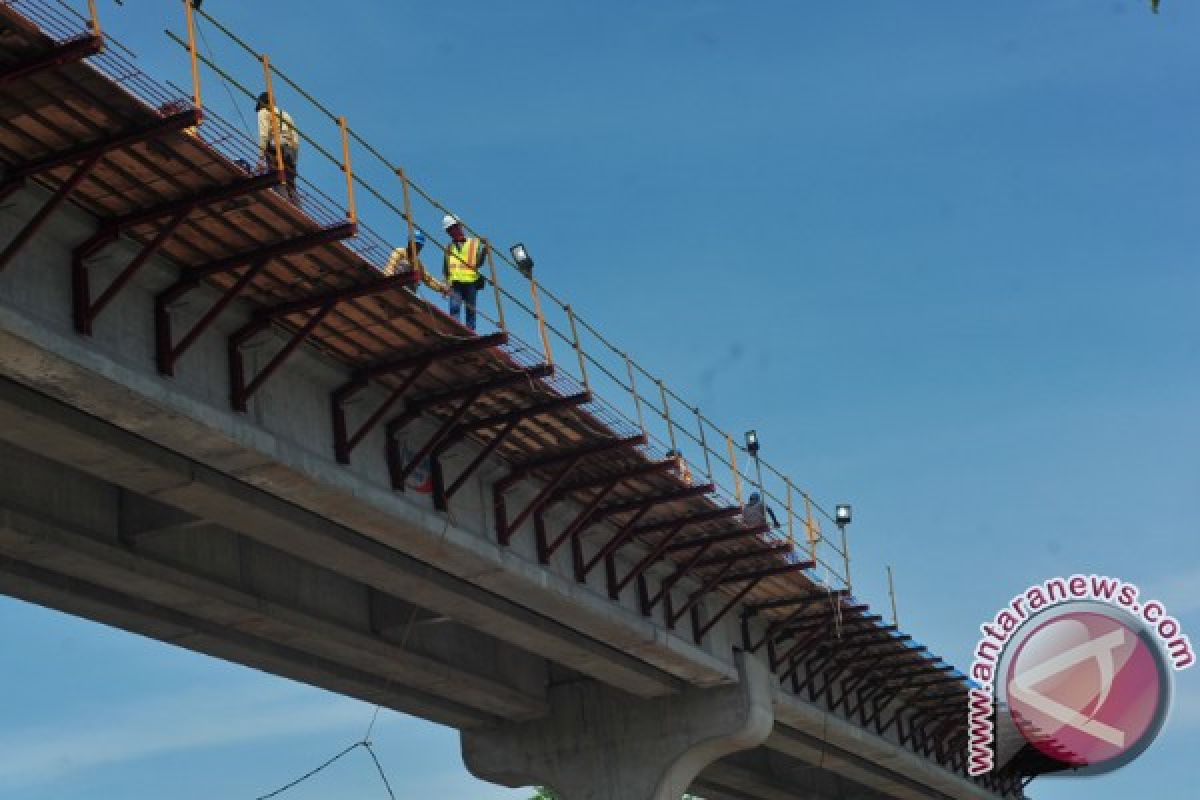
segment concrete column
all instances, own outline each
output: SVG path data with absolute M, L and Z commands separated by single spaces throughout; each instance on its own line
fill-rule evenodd
M 739 654 L 739 683 L 714 689 L 688 689 L 682 694 L 642 700 L 589 680 L 552 687 L 549 692 L 550 715 L 539 720 L 462 733 L 463 760 L 472 774 L 484 780 L 511 787 L 548 785 L 564 800 L 678 800 L 702 769 L 727 754 L 755 747 L 768 738 L 774 723 L 772 704 L 773 683 L 767 670 L 755 659 Z

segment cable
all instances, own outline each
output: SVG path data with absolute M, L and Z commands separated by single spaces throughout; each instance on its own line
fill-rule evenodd
M 252 136 L 256 133 L 255 129 L 251 127 L 242 110 L 241 106 L 237 101 L 228 83 L 222 76 L 218 75 L 219 81 L 227 94 L 233 107 L 239 118 L 245 131 Z M 197 20 L 195 27 L 201 38 L 210 61 L 216 62 L 215 53 L 208 40 L 203 28 Z
M 283 793 L 305 781 L 311 778 L 357 748 L 365 744 L 360 741 L 353 744 L 343 750 L 319 766 L 298 778 L 267 794 L 257 797 L 256 800 L 268 800 Z
M 396 800 L 396 796 L 392 789 L 380 762 L 370 742 L 365 740 L 362 745 L 370 756 L 376 768 L 380 778 L 391 800 Z

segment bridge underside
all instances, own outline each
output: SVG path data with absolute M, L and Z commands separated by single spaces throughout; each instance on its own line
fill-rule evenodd
M 542 718 L 550 712 L 547 686 L 588 680 L 577 671 L 431 609 L 453 597 L 451 612 L 479 618 L 471 603 L 488 607 L 495 625 L 528 627 L 533 649 L 555 636 L 569 636 L 553 623 L 423 566 L 244 486 L 239 492 L 227 478 L 8 380 L 0 379 L 0 592 L 42 605 L 465 730 L 481 730 Z M 886 793 L 827 770 L 803 747 L 792 746 L 806 738 L 796 733 L 710 764 L 696 781 L 695 788 L 709 798 L 827 798 L 942 797 L 913 781 L 906 791 Z M 860 759 L 875 783 L 905 781 Z M 591 643 L 594 660 L 618 658 L 598 643 Z

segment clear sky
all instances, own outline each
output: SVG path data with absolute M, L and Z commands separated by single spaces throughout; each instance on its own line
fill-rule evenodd
M 497 242 L 525 240 L 545 281 L 602 330 L 731 430 L 759 429 L 765 454 L 828 503 L 852 500 L 855 588 L 878 607 L 885 607 L 884 564 L 895 567 L 902 628 L 964 667 L 981 624 L 1016 591 L 1049 576 L 1080 571 L 1118 575 L 1161 597 L 1200 644 L 1200 327 L 1197 323 L 1200 186 L 1200 7 L 1187 0 L 1164 0 L 1160 16 L 1134 0 L 1025 0 L 1003 3 L 851 3 L 508 0 L 504 3 L 207 1 L 205 7 L 226 20 Z M 284 783 L 363 735 L 371 707 L 3 598 L 0 602 L 0 798 L 251 798 Z M 1048 800 L 1192 797 L 1200 731 L 1200 669 L 1178 675 L 1176 707 L 1159 741 L 1135 763 L 1101 780 L 1033 783 L 1031 795 Z M 401 797 L 509 798 L 525 796 L 473 781 L 460 763 L 454 732 L 385 712 L 376 731 L 379 753 Z M 160 31 L 180 24 L 175 2 L 99 0 L 107 27 L 139 53 L 145 69 L 187 86 L 186 60 Z M 384 798 L 365 753 L 356 752 L 289 797 Z M 228 110 L 224 90 L 210 77 L 206 97 Z M 238 72 L 257 89 L 252 62 Z

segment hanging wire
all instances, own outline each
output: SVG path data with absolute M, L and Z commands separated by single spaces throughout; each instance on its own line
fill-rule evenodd
M 219 82 L 225 91 L 245 131 L 252 137 L 257 136 L 257 127 L 250 125 L 242 109 L 241 104 L 237 101 L 229 84 L 222 75 L 218 74 Z M 216 61 L 215 53 L 209 42 L 203 27 L 197 22 L 195 26 L 210 61 Z
M 281 794 L 310 779 L 357 748 L 365 745 L 362 740 L 347 747 L 325 762 L 296 779 L 273 791 L 255 798 L 257 800 L 268 800 Z

